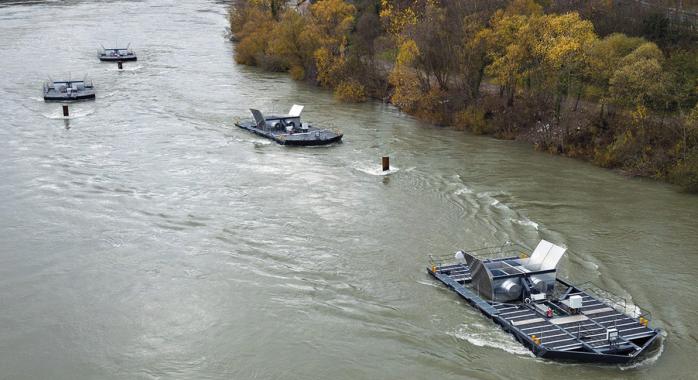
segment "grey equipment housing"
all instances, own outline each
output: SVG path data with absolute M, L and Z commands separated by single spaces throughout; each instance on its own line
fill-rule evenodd
M 323 128 L 317 128 L 301 121 L 301 114 L 305 106 L 294 104 L 287 115 L 275 115 L 267 116 L 263 115 L 261 111 L 256 109 L 249 109 L 254 119 L 236 122 L 237 126 L 252 132 L 263 137 L 273 140 L 282 145 L 311 146 L 314 145 L 325 145 L 341 141 L 343 134 L 339 131 L 333 129 Z
M 492 301 L 505 302 L 522 299 L 534 294 L 547 296 L 552 293 L 556 278 L 556 267 L 565 252 L 565 248 L 560 247 L 542 239 L 530 258 L 481 259 L 466 252 L 462 252 L 467 264 L 471 270 L 473 287 L 477 290 L 480 295 Z

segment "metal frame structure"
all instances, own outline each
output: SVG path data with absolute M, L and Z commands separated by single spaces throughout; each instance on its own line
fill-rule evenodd
M 341 141 L 343 135 L 341 131 L 330 129 L 320 129 L 301 122 L 300 115 L 304 106 L 297 105 L 293 105 L 288 115 L 276 116 L 265 116 L 258 110 L 254 109 L 250 109 L 253 116 L 253 120 L 236 121 L 235 125 L 258 135 L 272 140 L 282 145 L 310 146 L 331 144 Z
M 104 46 L 100 45 L 102 49 L 101 51 L 98 51 L 98 57 L 101 61 L 112 62 L 137 61 L 137 56 L 135 52 L 130 49 L 130 42 L 126 48 L 105 48 Z M 117 52 L 117 54 L 115 55 L 108 54 L 108 52 Z M 125 54 L 118 53 L 125 50 Z
M 64 80 L 58 81 L 50 80 L 43 83 L 43 93 L 45 101 L 68 101 L 87 100 L 94 99 L 96 95 L 95 89 L 92 80 L 88 81 L 86 77 L 82 80 Z M 73 89 L 73 84 L 79 84 L 82 83 L 82 86 L 76 86 L 74 90 L 64 92 L 55 86 L 63 84 L 68 89 Z
M 555 278 L 555 290 L 546 296 L 544 300 L 533 301 L 524 294 L 520 300 L 505 302 L 492 301 L 480 294 L 480 290 L 473 287 L 473 275 L 469 266 L 463 262 L 444 264 L 432 257 L 432 265 L 426 269 L 428 273 L 454 291 L 471 305 L 493 321 L 539 357 L 551 359 L 584 362 L 623 364 L 635 361 L 653 345 L 660 335 L 660 330 L 651 327 L 651 315 L 634 305 L 632 315 L 627 312 L 627 303 L 624 299 L 586 284 L 577 287 L 559 278 Z M 471 252 L 491 251 L 498 248 L 501 256 L 487 261 L 517 260 L 520 256 L 506 256 L 519 248 L 507 245 L 499 247 L 490 247 Z M 566 306 L 572 296 L 582 297 L 582 309 L 570 311 Z

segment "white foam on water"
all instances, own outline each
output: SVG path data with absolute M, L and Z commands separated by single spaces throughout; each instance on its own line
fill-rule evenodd
M 660 357 L 665 349 L 664 341 L 666 337 L 666 333 L 662 330 L 662 334 L 660 337 L 659 347 L 653 354 L 638 362 L 627 365 L 620 365 L 619 368 L 622 371 L 646 368 L 653 365 Z
M 534 228 L 535 230 L 539 230 L 539 224 L 530 220 L 530 219 L 524 217 L 520 219 L 512 219 L 513 222 L 523 226 L 530 226 Z
M 596 272 L 598 275 L 598 271 L 599 267 L 598 264 L 596 264 L 590 261 L 584 260 L 580 260 L 579 263 L 586 268 Z
M 125 62 L 122 64 L 123 69 L 118 69 L 118 66 L 115 64 L 111 67 L 105 70 L 108 71 L 132 72 L 140 70 L 144 67 L 143 65 L 139 65 L 135 66 L 129 65 Z
M 482 192 L 475 195 L 482 200 L 486 201 L 490 206 L 500 209 L 505 210 L 509 210 L 513 212 L 509 207 L 502 203 L 497 199 L 493 196 L 497 194 L 502 194 L 499 192 Z
M 384 176 L 394 174 L 401 170 L 396 167 L 390 166 L 388 171 L 383 171 L 379 165 L 357 164 L 354 169 L 369 175 L 380 176 Z
M 473 192 L 474 191 L 466 186 L 464 186 L 464 187 L 455 191 L 454 194 L 455 195 L 472 194 Z
M 641 308 L 630 301 L 629 301 L 626 306 L 626 310 L 629 310 L 628 314 L 635 316 L 639 316 L 642 315 L 642 311 Z
M 501 194 L 505 195 L 508 193 L 500 192 L 484 192 L 476 194 L 477 197 L 486 201 L 492 207 L 503 211 L 507 214 L 511 213 L 513 215 L 507 218 L 508 221 L 514 223 L 524 226 L 532 227 L 537 231 L 539 231 L 540 224 L 533 221 L 518 212 L 499 200 L 494 197 L 494 195 Z
M 43 184 L 38 187 L 42 189 L 51 191 L 60 192 L 61 190 L 62 189 L 58 186 L 57 185 L 48 183 L 49 184 Z
M 261 140 L 248 140 L 245 142 L 250 142 L 256 146 L 265 146 L 272 145 L 273 143 L 272 141 L 268 140 L 263 140 L 259 139 Z
M 418 284 L 432 287 L 437 288 L 442 288 L 442 285 L 433 282 L 429 282 L 420 280 L 421 281 L 417 281 Z
M 536 357 L 533 353 L 518 342 L 510 335 L 501 330 L 495 325 L 487 326 L 477 323 L 463 325 L 453 334 L 456 338 L 463 339 L 476 346 L 481 347 L 488 347 L 502 350 L 515 355 L 531 357 Z
M 76 110 L 69 109 L 69 115 L 71 116 L 65 117 L 62 113 L 62 109 L 58 109 L 56 112 L 49 114 L 42 114 L 45 118 L 56 120 L 70 120 L 79 118 L 84 117 L 90 115 L 95 112 L 94 109 L 86 110 L 80 110 L 74 111 Z
M 31 97 L 28 98 L 30 99 L 38 102 L 42 102 L 42 104 L 45 100 L 44 101 L 43 97 L 33 96 Z
M 232 139 L 236 142 L 243 143 L 250 143 L 256 146 L 263 146 L 272 145 L 273 141 L 265 139 L 251 139 L 237 138 Z

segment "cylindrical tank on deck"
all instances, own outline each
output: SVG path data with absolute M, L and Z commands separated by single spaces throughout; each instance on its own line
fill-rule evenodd
M 531 284 L 532 284 L 535 289 L 542 293 L 546 293 L 547 291 L 547 285 L 544 279 L 541 278 L 536 276 L 531 276 L 530 279 Z
M 518 281 L 513 280 L 509 279 L 500 284 L 500 288 L 510 299 L 514 299 L 519 297 L 521 293 L 521 286 Z

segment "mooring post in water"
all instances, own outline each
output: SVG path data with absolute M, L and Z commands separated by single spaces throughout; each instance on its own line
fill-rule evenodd
M 390 169 L 389 157 L 385 156 L 383 157 L 382 158 L 382 170 L 385 171 L 389 171 Z
M 64 117 L 68 117 L 69 115 L 69 109 L 67 104 L 63 104 L 62 107 L 63 115 Z
M 123 62 L 121 61 L 117 61 L 118 69 L 121 70 L 123 69 Z

